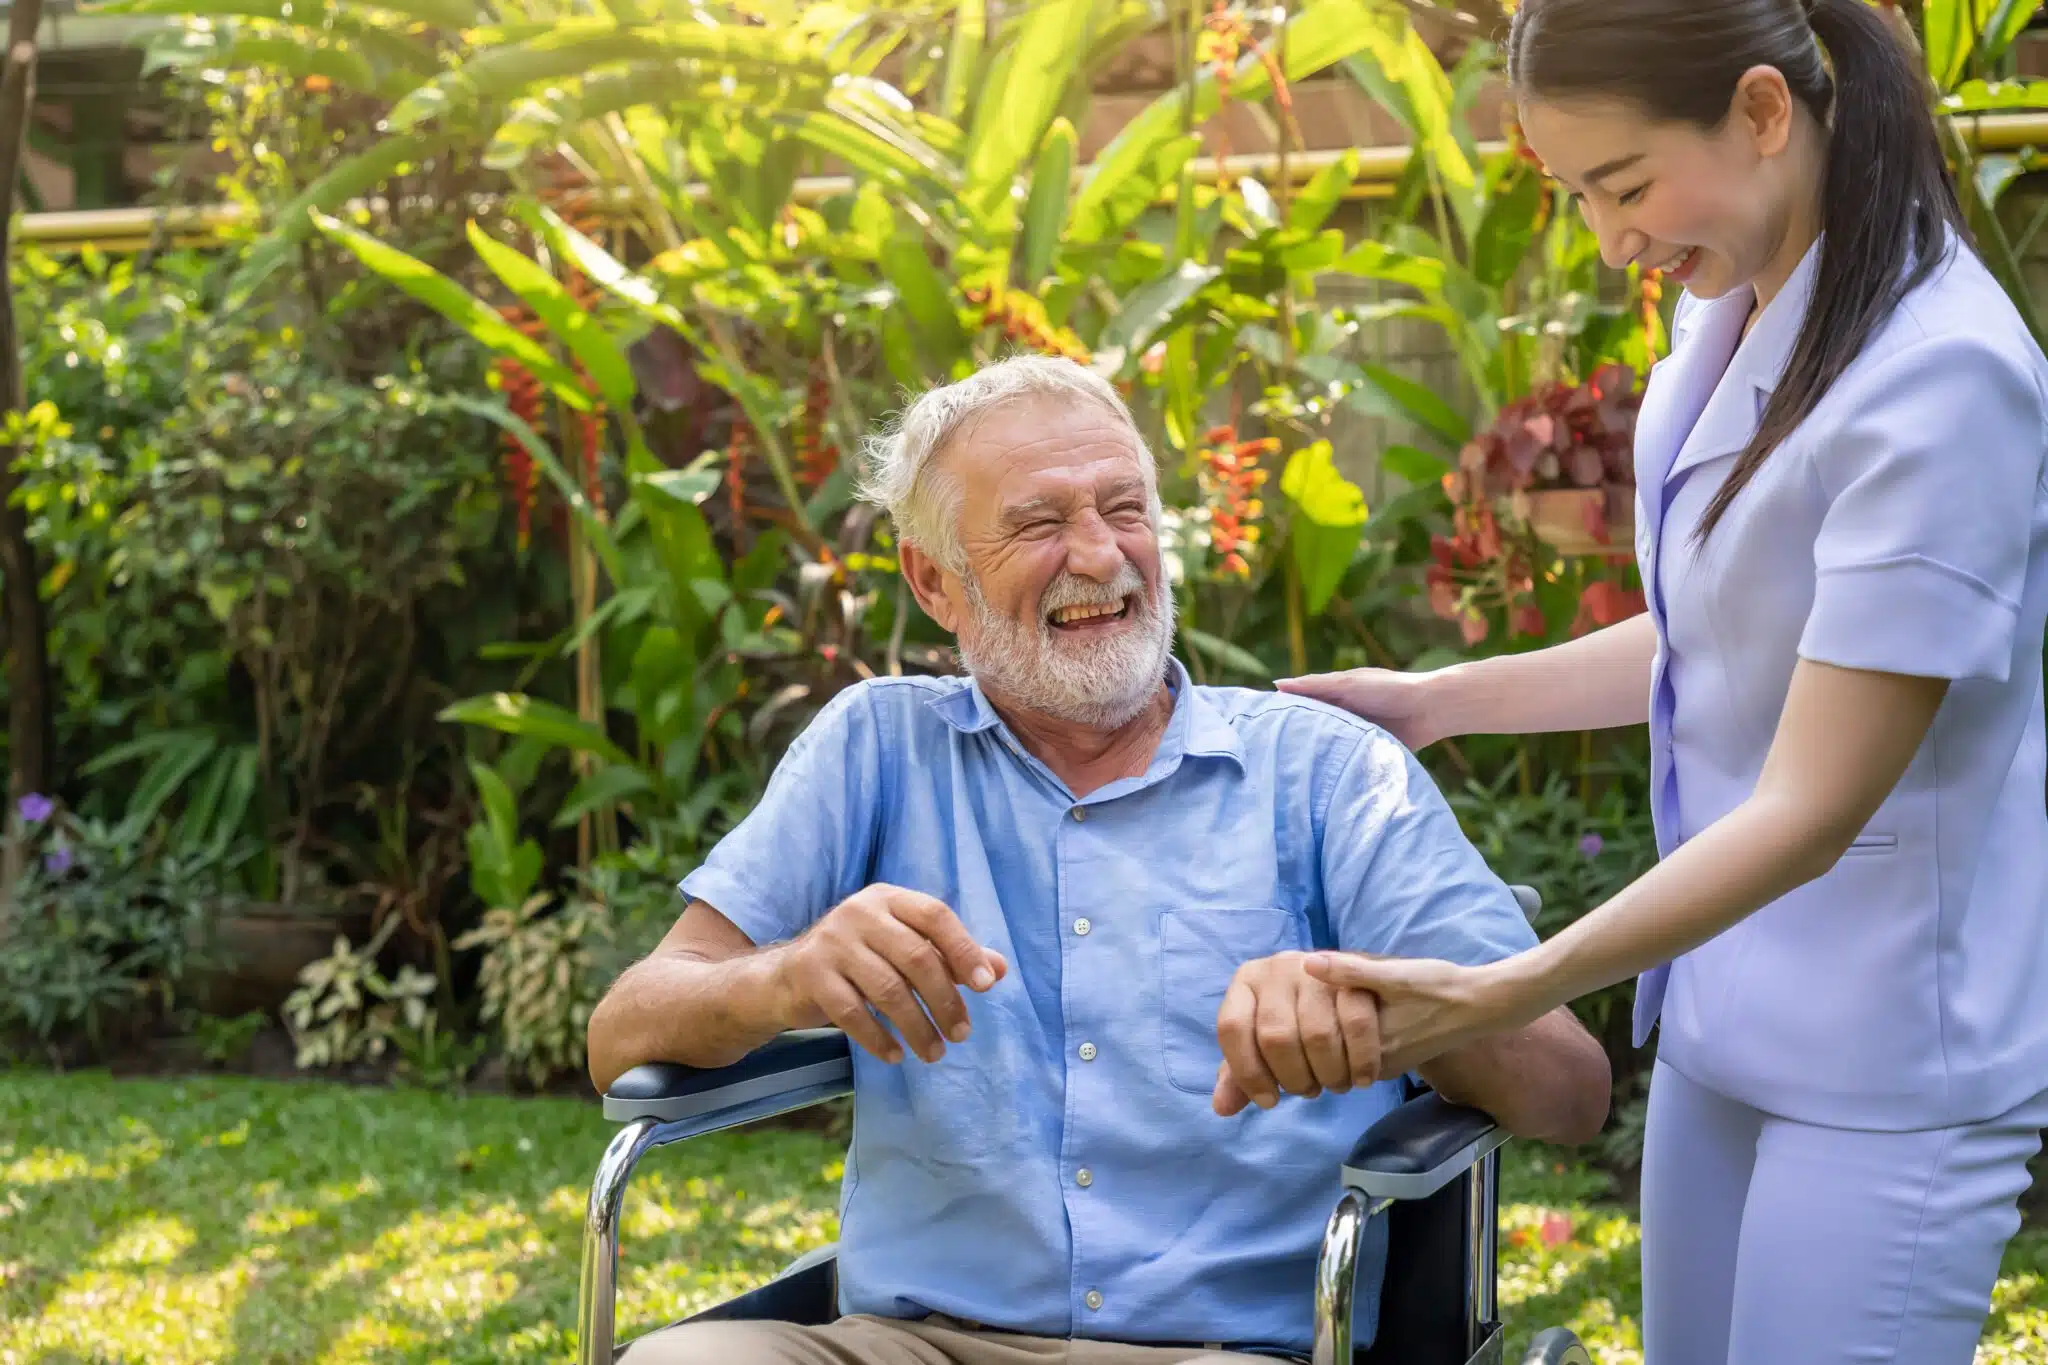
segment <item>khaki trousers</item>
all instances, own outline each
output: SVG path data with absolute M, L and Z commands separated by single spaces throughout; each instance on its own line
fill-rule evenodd
M 826 1326 L 802 1327 L 780 1322 L 722 1321 L 678 1324 L 640 1337 L 618 1355 L 621 1365 L 1248 1365 L 1273 1361 L 1273 1357 L 1187 1347 L 1152 1347 L 1026 1336 L 988 1330 L 936 1315 L 917 1322 L 851 1315 Z

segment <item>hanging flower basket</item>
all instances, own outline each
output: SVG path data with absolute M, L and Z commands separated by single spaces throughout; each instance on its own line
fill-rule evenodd
M 1564 557 L 1626 555 L 1633 554 L 1634 526 L 1634 488 L 1627 483 L 1610 483 L 1592 488 L 1542 489 L 1520 495 L 1516 518 L 1525 521 L 1540 541 Z

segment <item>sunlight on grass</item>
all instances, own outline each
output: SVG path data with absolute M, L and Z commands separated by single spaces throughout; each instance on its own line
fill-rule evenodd
M 450 1099 L 421 1093 L 240 1080 L 132 1081 L 14 1072 L 0 1086 L 0 1365 L 269 1365 L 300 1361 L 324 1365 L 520 1365 L 568 1358 L 586 1182 L 610 1131 L 593 1106 L 565 1100 Z M 817 1132 L 751 1132 L 712 1138 L 655 1154 L 641 1167 L 624 1209 L 619 1328 L 628 1337 L 736 1295 L 837 1234 L 835 1207 L 843 1151 Z M 1533 1332 L 1557 1324 L 1577 1330 L 1600 1365 L 1641 1365 L 1637 1226 L 1609 1201 L 1604 1181 L 1564 1154 L 1520 1143 L 1503 1150 L 1500 1295 L 1512 1359 Z M 2027 1233 L 2009 1253 L 1978 1365 L 2038 1365 L 2048 1358 L 2048 1233 Z M 51 1145 L 52 1133 L 78 1134 L 70 1145 Z

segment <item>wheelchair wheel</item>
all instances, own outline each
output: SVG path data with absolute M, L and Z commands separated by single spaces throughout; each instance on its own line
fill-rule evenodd
M 1558 1327 L 1544 1330 L 1534 1338 L 1522 1359 L 1522 1365 L 1593 1365 L 1591 1357 L 1574 1333 L 1567 1328 Z

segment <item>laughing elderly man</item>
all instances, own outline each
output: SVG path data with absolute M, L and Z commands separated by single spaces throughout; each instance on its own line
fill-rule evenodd
M 757 807 L 681 885 L 688 905 L 662 946 L 619 979 L 589 1023 L 591 1073 L 600 1088 L 643 1061 L 726 1065 L 785 1029 L 838 1025 L 856 1041 L 854 1131 L 843 1190 L 839 1322 L 822 1328 L 766 1323 L 690 1323 L 647 1335 L 625 1353 L 630 1365 L 1135 1365 L 1301 1358 L 1310 1350 L 1314 1261 L 1343 1155 L 1372 1120 L 1400 1102 L 1398 1082 L 1380 1080 L 1372 998 L 1333 991 L 1303 971 L 1305 952 L 1324 947 L 1482 963 L 1531 946 L 1534 937 L 1506 886 L 1485 867 L 1418 763 L 1382 730 L 1296 696 L 1194 685 L 1171 653 L 1173 618 L 1160 553 L 1155 465 L 1115 389 L 1070 361 L 1020 357 L 922 395 L 872 453 L 868 493 L 892 514 L 909 585 L 925 612 L 955 636 L 966 677 L 877 679 L 840 694 L 791 746 Z M 1446 1097 L 1486 1109 L 1515 1134 L 1569 1143 L 1590 1139 L 1604 1123 L 1610 1076 L 1600 1048 L 1563 1010 L 1522 1031 L 1448 1054 L 1423 1074 Z M 1384 1241 L 1369 1241 L 1362 1264 L 1356 1339 L 1371 1338 Z

